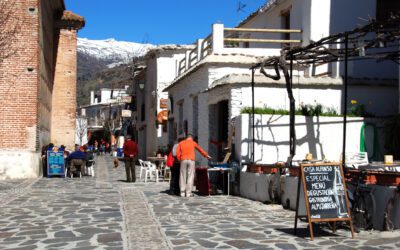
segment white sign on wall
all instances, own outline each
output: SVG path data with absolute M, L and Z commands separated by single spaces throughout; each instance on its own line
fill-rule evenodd
M 122 115 L 121 113 L 122 117 L 131 117 L 132 115 L 132 114 L 131 110 L 122 110 Z

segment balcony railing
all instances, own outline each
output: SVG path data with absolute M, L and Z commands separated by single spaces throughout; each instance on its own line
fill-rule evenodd
M 193 67 L 199 62 L 210 54 L 221 53 L 236 53 L 260 56 L 273 56 L 279 54 L 281 47 L 276 45 L 277 44 L 285 45 L 288 44 L 302 43 L 302 40 L 298 39 L 288 39 L 266 38 L 264 36 L 261 38 L 242 37 L 244 33 L 247 37 L 254 33 L 290 34 L 292 33 L 301 35 L 302 31 L 298 29 L 264 29 L 242 28 L 224 28 L 224 24 L 214 24 L 212 28 L 212 33 L 207 38 L 198 40 L 197 45 L 193 50 L 187 51 L 185 57 L 177 63 L 177 75 L 180 76 Z M 261 48 L 251 47 L 245 47 L 244 43 L 265 43 L 272 45 Z

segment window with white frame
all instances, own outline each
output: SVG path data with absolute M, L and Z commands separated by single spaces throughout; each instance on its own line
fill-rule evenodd
M 183 105 L 184 101 L 182 100 L 177 103 L 178 107 L 178 134 L 183 134 L 184 130 L 183 123 Z

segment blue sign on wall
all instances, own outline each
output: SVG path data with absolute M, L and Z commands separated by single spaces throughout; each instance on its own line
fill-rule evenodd
M 58 175 L 64 177 L 65 175 L 65 168 L 64 153 L 63 151 L 57 152 L 51 151 L 47 151 L 47 167 L 48 177 L 55 176 L 53 175 Z

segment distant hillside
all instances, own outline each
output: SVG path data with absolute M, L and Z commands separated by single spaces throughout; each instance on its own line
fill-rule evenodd
M 131 65 L 124 64 L 111 68 L 103 68 L 99 67 L 97 70 L 87 69 L 93 71 L 93 73 L 87 74 L 78 78 L 77 95 L 77 102 L 78 106 L 86 105 L 90 103 L 90 90 L 97 90 L 101 88 L 122 88 L 126 85 L 130 85 L 133 83 Z
M 90 100 L 90 90 L 97 90 L 104 87 L 111 87 L 118 88 L 132 84 L 132 75 L 130 62 L 136 57 L 143 56 L 154 45 L 125 42 L 120 42 L 113 39 L 103 40 L 91 40 L 83 38 L 78 38 L 78 71 L 77 94 L 77 102 L 78 106 L 89 104 Z

